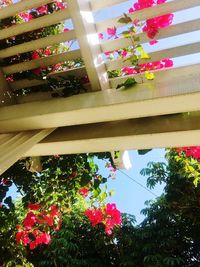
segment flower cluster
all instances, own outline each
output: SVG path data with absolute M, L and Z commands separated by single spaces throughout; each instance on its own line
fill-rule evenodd
M 59 230 L 59 229 L 61 225 L 61 218 L 60 213 L 56 206 L 54 205 L 53 205 L 49 208 L 48 212 L 44 212 L 39 204 L 29 204 L 28 207 L 29 210 L 24 220 L 23 221 L 23 226 L 19 226 L 19 225 L 16 226 L 18 230 L 18 231 L 16 235 L 16 242 L 19 243 L 21 242 L 25 247 L 26 245 L 27 247 L 28 243 L 31 250 L 35 249 L 38 245 L 43 244 L 47 244 L 51 241 L 51 237 L 49 233 L 50 229 L 53 228 L 53 230 Z
M 83 188 L 79 189 L 79 193 L 84 197 L 87 197 L 89 193 L 89 190 L 85 187 L 81 187 Z
M 177 151 L 178 153 L 185 152 L 186 156 L 188 157 L 192 157 L 200 161 L 200 146 L 191 146 L 189 147 L 177 148 Z
M 121 225 L 122 221 L 121 215 L 120 211 L 116 208 L 116 204 L 112 203 L 113 204 L 108 203 L 106 206 L 106 207 L 101 208 L 87 209 L 84 214 L 87 216 L 91 223 L 93 227 L 101 223 L 105 225 L 105 232 L 107 235 L 111 235 L 113 230 L 116 225 Z
M 157 34 L 158 34 L 159 30 L 159 29 L 167 27 L 172 23 L 174 15 L 172 14 L 167 14 L 165 15 L 164 15 L 153 18 L 146 20 L 146 24 L 143 28 L 143 31 L 147 33 L 147 35 L 150 39 L 154 39 Z M 166 2 L 166 0 L 138 0 L 137 2 L 132 5 L 134 6 L 129 9 L 129 13 L 131 13 L 142 9 L 149 8 L 155 5 L 162 4 Z M 150 42 L 150 44 L 153 44 L 157 42 L 155 42 Z

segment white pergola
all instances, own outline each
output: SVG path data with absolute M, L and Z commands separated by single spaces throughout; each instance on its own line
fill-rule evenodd
M 125 0 L 66 0 L 68 8 L 0 31 L 0 40 L 57 23 L 71 18 L 75 29 L 22 44 L 0 50 L 0 59 L 67 41 L 77 39 L 80 49 L 38 59 L 2 67 L 0 73 L 0 174 L 2 173 L 21 157 L 30 156 L 95 152 L 131 149 L 147 149 L 152 148 L 200 145 L 200 64 L 186 64 L 182 67 L 156 71 L 156 79 L 152 82 L 140 84 L 127 90 L 115 90 L 116 86 L 128 77 L 121 77 L 109 79 L 106 71 L 130 66 L 130 62 L 118 58 L 108 62 L 103 61 L 102 52 L 119 49 L 131 45 L 129 39 L 123 37 L 114 40 L 98 41 L 98 33 L 105 31 L 107 27 L 122 26 L 117 22 L 120 17 L 115 17 L 95 23 L 94 12 L 125 2 Z M 31 95 L 15 97 L 12 91 L 44 83 L 45 81 L 23 79 L 12 83 L 7 83 L 4 76 L 15 73 L 74 59 L 83 58 L 85 66 L 58 74 L 65 76 L 72 74 L 78 77 L 87 74 L 91 83 L 87 85 L 90 92 L 65 98 L 51 98 L 50 93 L 32 93 Z M 142 20 L 160 15 L 181 11 L 200 6 L 200 0 L 175 0 L 129 14 L 134 19 Z M 150 53 L 150 59 L 144 62 L 151 62 L 168 58 L 175 58 L 200 53 L 200 43 L 196 42 L 168 48 Z M 161 29 L 157 37 L 158 40 L 200 30 L 200 18 L 186 21 Z M 52 0 L 24 0 L 0 10 L 0 20 L 14 15 L 20 12 L 52 2 Z M 140 38 L 143 43 L 150 41 L 145 33 L 140 33 Z

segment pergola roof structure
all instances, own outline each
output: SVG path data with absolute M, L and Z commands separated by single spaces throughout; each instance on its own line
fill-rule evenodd
M 0 30 L 0 40 L 52 25 L 65 20 L 71 19 L 73 23 L 73 30 L 49 36 L 0 50 L 0 58 L 2 59 L 71 40 L 78 40 L 79 47 L 74 50 L 2 67 L 0 73 L 0 173 L 2 173 L 18 159 L 25 156 L 32 156 L 109 151 L 131 149 L 146 149 L 156 147 L 167 147 L 200 145 L 200 65 L 187 62 L 182 66 L 156 71 L 156 79 L 152 82 L 140 84 L 126 90 L 115 90 L 117 84 L 122 83 L 127 77 L 108 78 L 107 71 L 131 66 L 130 62 L 115 58 L 109 62 L 105 60 L 102 53 L 123 48 L 131 45 L 129 38 L 121 37 L 117 39 L 99 41 L 98 33 L 105 32 L 108 27 L 121 27 L 118 16 L 100 21 L 95 21 L 94 16 L 95 12 L 118 5 L 127 1 L 123 0 L 68 0 L 66 9 Z M 87 86 L 89 92 L 65 98 L 52 98 L 49 92 L 35 93 L 25 96 L 16 96 L 13 92 L 22 88 L 45 84 L 45 80 L 32 80 L 24 79 L 8 83 L 4 76 L 70 60 L 74 60 L 81 57 L 85 65 L 78 68 L 65 71 L 56 75 L 68 76 L 72 74 L 78 77 L 88 75 L 89 79 Z M 200 6 L 200 0 L 173 0 L 153 7 L 133 12 L 128 15 L 133 19 L 143 20 L 170 13 L 180 12 Z M 150 58 L 144 62 L 151 62 L 168 58 L 175 59 L 200 53 L 200 42 L 194 42 L 186 44 L 175 45 L 150 53 Z M 200 19 L 195 18 L 188 21 L 184 20 L 160 30 L 156 38 L 160 40 L 171 37 L 175 37 L 200 30 Z M 52 0 L 23 0 L 0 10 L 0 20 L 30 9 L 52 2 Z M 142 31 L 139 35 L 142 43 L 150 41 Z

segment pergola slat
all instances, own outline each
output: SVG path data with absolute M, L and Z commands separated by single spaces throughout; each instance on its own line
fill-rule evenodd
M 93 11 L 98 11 L 98 10 L 106 8 L 117 4 L 122 4 L 120 3 L 125 2 L 128 0 L 100 0 L 102 1 L 96 0 L 91 0 L 91 6 Z
M 122 90 L 118 91 L 113 89 L 89 93 L 77 95 L 67 98 L 54 99 L 47 101 L 41 101 L 30 103 L 5 107 L 1 107 L 0 128 L 0 132 L 3 133 L 17 131 L 66 126 L 100 122 L 120 120 L 133 118 L 153 116 L 196 111 L 200 110 L 200 76 L 198 72 L 196 75 L 189 75 L 181 76 L 180 79 L 176 77 L 169 82 L 167 81 L 160 86 L 158 82 L 141 84 L 127 90 Z
M 18 80 L 11 83 L 10 82 L 10 86 L 14 92 L 15 91 L 24 88 L 41 85 L 47 83 L 47 81 L 46 80 L 28 79 L 24 79 L 22 80 Z M 84 66 L 82 67 L 76 68 L 65 70 L 67 71 L 60 71 L 52 73 L 51 72 L 48 76 L 52 77 L 56 77 L 60 76 L 62 77 L 66 77 L 70 75 L 72 75 L 78 78 L 83 77 L 88 74 L 87 73 L 85 68 Z
M 172 13 L 186 9 L 188 9 L 200 5 L 200 0 L 175 0 L 170 2 L 158 5 L 154 7 L 148 8 L 141 10 L 128 14 L 133 20 L 136 19 L 143 20 L 163 15 L 170 13 Z M 115 27 L 120 27 L 123 25 L 117 21 L 122 17 L 116 17 L 114 18 L 108 19 L 101 21 L 96 24 L 97 26 L 97 32 L 104 32 L 107 28 L 108 27 L 112 27 L 117 26 Z
M 159 33 L 155 36 L 157 40 L 164 38 L 173 37 L 178 35 L 200 30 L 200 19 L 196 19 L 189 21 L 180 23 L 161 29 L 159 29 Z M 105 41 L 101 43 L 102 50 L 103 52 L 112 51 L 122 48 L 127 47 L 132 45 L 131 39 L 127 38 L 122 38 L 124 37 L 116 39 Z M 146 33 L 146 32 L 142 33 L 136 35 L 140 38 L 140 42 L 143 43 L 151 41 L 148 37 Z
M 167 58 L 174 58 L 188 55 L 198 53 L 200 52 L 200 42 L 195 42 L 197 43 L 188 44 L 180 46 L 170 48 L 150 53 L 149 54 L 150 58 L 148 59 L 142 59 L 140 60 L 140 64 L 157 61 Z M 131 62 L 127 61 L 124 62 L 124 59 L 118 59 L 116 60 L 112 60 L 107 62 L 106 65 L 108 70 L 121 69 L 124 67 L 128 67 L 131 66 Z
M 7 38 L 27 32 L 39 29 L 40 28 L 50 26 L 70 18 L 68 9 L 63 9 L 65 10 L 60 10 L 52 14 L 46 15 L 24 23 L 12 26 L 8 28 L 2 29 L 0 32 L 0 40 Z
M 71 40 L 76 39 L 75 33 L 74 30 L 72 30 L 70 31 L 61 33 L 56 35 L 52 35 L 42 38 L 28 42 L 10 47 L 5 49 L 0 50 L 0 58 L 4 58 L 23 53 L 35 50 L 40 48 L 44 48 L 52 45 L 57 44 Z
M 69 154 L 95 152 L 99 152 L 130 149 L 146 149 L 168 147 L 178 147 L 195 145 L 199 145 L 200 127 L 200 116 L 198 112 L 197 114 L 183 115 L 173 115 L 153 117 L 144 118 L 121 121 L 74 126 L 55 129 L 55 131 L 40 142 L 33 146 L 30 150 L 25 153 L 25 156 L 33 156 L 63 154 Z
M 8 66 L 3 67 L 2 69 L 5 75 L 6 74 L 7 75 L 19 72 L 20 71 L 25 71 L 37 68 L 44 66 L 53 65 L 57 63 L 64 62 L 64 61 L 73 60 L 81 57 L 81 53 L 79 49 L 71 51 L 68 52 L 62 53 L 56 55 L 45 57 L 39 59 L 28 61 Z
M 38 7 L 42 5 L 44 5 L 53 2 L 53 0 L 24 0 L 17 3 L 11 5 L 7 7 L 0 9 L 0 19 L 4 19 L 9 17 L 14 16 L 18 13 L 19 13 L 23 11 Z

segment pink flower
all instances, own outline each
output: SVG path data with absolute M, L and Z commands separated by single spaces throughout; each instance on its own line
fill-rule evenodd
M 173 60 L 169 59 L 165 59 L 161 61 L 165 64 L 165 68 L 172 67 L 173 67 Z
M 134 68 L 128 67 L 126 67 L 122 69 L 122 72 L 127 74 L 128 75 L 136 74 L 137 72 Z
M 64 32 L 68 32 L 70 30 L 68 28 L 64 28 L 63 31 Z
M 117 31 L 116 27 L 111 27 L 113 28 L 107 28 L 107 34 L 111 36 L 115 36 L 116 38 L 116 31 Z
M 128 53 L 126 50 L 123 50 L 123 52 L 121 54 L 122 57 L 126 57 Z
M 153 45 L 159 42 L 157 40 L 153 40 L 148 43 L 151 45 Z
M 33 17 L 30 13 L 26 12 L 22 12 L 24 13 L 20 13 L 19 15 L 23 20 L 27 22 L 28 21 L 32 20 L 33 18 Z
M 98 36 L 101 41 L 102 39 L 103 41 L 104 37 L 103 33 L 99 33 Z
M 46 5 L 42 5 L 44 6 L 41 6 L 36 9 L 39 14 L 47 14 L 48 12 L 48 7 Z

